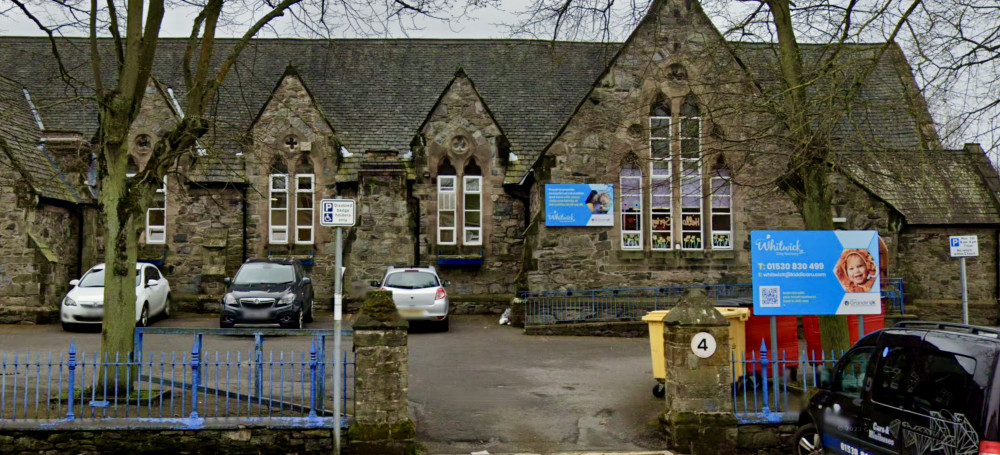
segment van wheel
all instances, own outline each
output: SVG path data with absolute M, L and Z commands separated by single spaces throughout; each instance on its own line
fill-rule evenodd
M 795 447 L 795 455 L 821 455 L 823 451 L 822 439 L 814 424 L 802 425 L 794 435 L 792 440 Z

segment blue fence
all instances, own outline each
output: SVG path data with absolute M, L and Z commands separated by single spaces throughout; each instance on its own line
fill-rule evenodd
M 191 352 L 141 352 L 141 342 L 134 354 L 112 358 L 77 351 L 73 342 L 66 353 L 4 354 L 0 359 L 0 427 L 9 422 L 30 421 L 43 424 L 83 423 L 109 419 L 124 419 L 128 421 L 161 422 L 187 428 L 200 426 L 208 418 L 222 418 L 233 423 L 262 418 L 279 419 L 287 424 L 306 427 L 334 427 L 338 421 L 332 413 L 333 354 L 324 348 L 324 338 L 335 334 L 333 330 L 281 330 L 281 335 L 310 335 L 307 351 L 265 352 L 261 348 L 268 330 L 232 329 L 233 334 L 254 335 L 255 349 L 247 352 L 211 352 L 203 348 L 203 333 L 194 333 Z M 341 356 L 342 411 L 352 416 L 354 408 L 354 354 Z M 219 330 L 147 328 L 136 330 L 139 341 L 151 333 L 180 333 L 203 332 L 215 334 Z M 343 416 L 339 421 L 346 427 L 349 419 Z
M 686 288 L 700 288 L 705 290 L 710 299 L 715 299 L 715 306 L 750 306 L 752 302 L 752 287 L 747 284 L 721 284 L 717 285 L 674 286 L 627 288 L 617 288 L 590 290 L 571 290 L 530 292 L 522 293 L 522 298 L 525 302 L 525 325 L 540 325 L 566 323 L 639 320 L 650 311 L 668 309 L 674 307 Z
M 766 346 L 762 341 L 759 359 L 754 351 L 748 359 L 743 352 L 738 357 L 734 351 L 732 359 L 734 415 L 740 424 L 774 423 L 795 423 L 807 404 L 810 389 L 817 387 L 822 376 L 833 369 L 838 357 L 833 353 L 813 352 L 809 353 L 802 351 L 799 360 L 787 360 L 786 352 L 782 351 L 775 361 L 774 354 L 769 354 Z M 777 364 L 778 376 L 774 377 L 773 368 Z
M 903 278 L 886 278 L 881 284 L 881 296 L 885 305 L 885 311 L 888 313 L 905 314 L 904 301 Z
M 704 289 L 716 307 L 751 307 L 753 300 L 751 284 L 717 284 L 705 285 L 617 288 L 583 290 L 577 289 L 530 292 L 522 292 L 521 297 L 525 303 L 525 324 L 529 326 L 568 323 L 620 321 L 632 321 L 639 320 L 650 311 L 669 309 L 676 305 L 685 289 L 694 288 Z M 904 314 L 902 278 L 887 278 L 882 284 L 882 296 L 888 313 Z

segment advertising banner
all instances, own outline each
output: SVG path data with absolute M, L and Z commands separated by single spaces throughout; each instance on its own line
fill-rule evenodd
M 847 315 L 880 314 L 882 310 L 879 273 L 879 243 L 877 231 L 751 231 L 751 257 L 754 315 Z
M 545 225 L 549 227 L 594 226 L 614 226 L 614 193 L 612 184 L 545 184 L 545 206 L 546 220 Z

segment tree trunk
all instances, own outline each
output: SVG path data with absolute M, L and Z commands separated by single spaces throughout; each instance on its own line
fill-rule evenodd
M 105 225 L 105 278 L 101 357 L 113 362 L 117 358 L 121 363 L 130 358 L 133 347 L 133 330 L 135 326 L 136 310 L 135 280 L 138 245 L 138 233 L 135 228 L 136 198 L 130 192 L 127 178 L 128 152 L 126 142 L 130 113 L 125 109 L 115 109 L 115 102 L 108 109 L 104 109 L 101 116 L 101 129 L 98 134 L 99 146 L 98 160 L 103 161 L 99 176 L 99 198 Z M 106 378 L 109 385 L 116 383 L 118 392 L 123 393 L 129 389 L 125 371 L 120 369 L 117 377 Z M 118 106 L 129 104 L 118 98 Z M 134 371 L 130 378 L 135 380 Z M 109 369 L 110 376 L 113 370 Z
M 829 174 L 832 169 L 829 163 L 830 153 L 829 144 L 814 134 L 809 114 L 809 97 L 806 89 L 800 49 L 792 25 L 789 0 L 767 0 L 778 37 L 778 56 L 786 91 L 785 95 L 786 127 L 790 136 L 790 145 L 793 149 L 784 187 L 798 207 L 803 218 L 805 230 L 833 230 L 832 194 L 829 184 Z M 819 316 L 822 347 L 828 352 L 846 350 L 850 345 L 847 320 L 845 316 Z

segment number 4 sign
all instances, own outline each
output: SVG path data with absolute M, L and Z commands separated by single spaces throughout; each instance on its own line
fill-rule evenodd
M 717 344 L 716 340 L 710 333 L 704 332 L 698 332 L 692 339 L 691 344 L 691 348 L 695 355 L 701 358 L 709 358 L 716 352 Z

